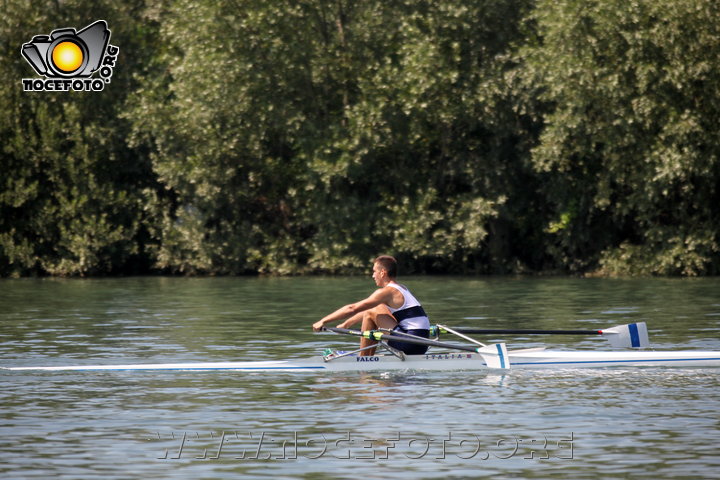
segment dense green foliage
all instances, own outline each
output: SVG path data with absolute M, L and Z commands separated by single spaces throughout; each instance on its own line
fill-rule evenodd
M 23 1 L 6 1 L 0 31 L 0 169 L 0 275 L 145 273 L 258 273 L 361 272 L 378 252 L 400 257 L 404 272 L 561 272 L 611 274 L 714 274 L 720 271 L 720 147 L 716 125 L 720 112 L 720 15 L 711 0 L 596 0 L 347 1 L 177 0 L 121 3 L 73 0 L 46 5 Z M 19 53 L 21 44 L 61 26 L 82 27 L 98 19 L 106 19 L 120 54 L 112 81 L 102 92 L 23 92 L 19 79 L 35 74 Z
M 541 1 L 533 13 L 538 27 L 536 45 L 528 46 L 524 54 L 531 84 L 543 86 L 539 97 L 549 105 L 539 111 L 545 125 L 531 159 L 539 172 L 548 172 L 544 183 L 545 197 L 554 202 L 557 220 L 549 230 L 557 237 L 552 256 L 564 266 L 582 270 L 599 266 L 604 273 L 685 274 L 717 273 L 720 236 L 720 148 L 718 122 L 720 112 L 720 14 L 711 1 L 640 1 L 606 0 L 601 2 Z

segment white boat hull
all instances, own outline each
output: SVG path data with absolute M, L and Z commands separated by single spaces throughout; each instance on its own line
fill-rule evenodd
M 573 351 L 555 351 L 546 350 L 537 352 L 526 352 L 510 353 L 511 368 L 574 368 L 627 367 L 716 367 L 720 366 L 720 352 L 714 351 Z
M 91 365 L 28 367 L 0 367 L 4 370 L 17 371 L 130 371 L 165 370 L 190 371 L 217 371 L 221 370 L 251 372 L 284 371 L 381 371 L 404 370 L 497 370 L 488 368 L 481 355 L 473 353 L 437 353 L 422 355 L 408 356 L 403 360 L 390 354 L 367 357 L 347 356 L 325 362 L 320 356 L 306 359 L 281 361 L 223 362 L 113 365 Z M 588 368 L 621 367 L 720 367 L 720 351 L 558 351 L 538 349 L 514 351 L 508 353 L 510 369 Z

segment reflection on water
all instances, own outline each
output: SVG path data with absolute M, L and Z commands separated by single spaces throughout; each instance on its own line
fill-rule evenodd
M 474 372 L 298 373 L 178 372 L 0 372 L 0 475 L 4 478 L 238 478 L 350 478 L 370 467 L 374 475 L 400 478 L 475 477 L 479 474 L 527 478 L 711 478 L 720 467 L 719 380 L 717 369 L 645 369 L 511 371 L 503 375 Z M 346 349 L 358 341 L 329 334 L 312 334 L 310 324 L 326 313 L 373 291 L 368 278 L 160 278 L 0 280 L 0 364 L 5 365 L 40 365 L 255 360 L 308 357 L 329 346 Z M 720 279 L 645 279 L 641 280 L 426 277 L 404 279 L 425 305 L 433 321 L 449 325 L 495 328 L 602 328 L 635 321 L 646 321 L 655 348 L 720 349 Z M 547 345 L 559 348 L 610 348 L 600 337 L 498 337 L 516 347 Z

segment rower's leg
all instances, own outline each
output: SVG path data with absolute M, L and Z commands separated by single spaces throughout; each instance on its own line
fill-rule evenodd
M 362 322 L 365 312 L 361 312 L 354 315 L 342 323 L 343 324 L 338 325 L 338 327 L 345 328 L 350 328 L 356 324 Z
M 381 305 L 373 309 L 363 312 L 362 327 L 362 331 L 372 330 L 380 328 L 388 329 L 392 329 L 398 324 L 386 306 Z M 363 337 L 360 341 L 360 348 L 363 348 L 378 344 L 377 341 Z M 375 354 L 376 348 L 370 348 L 360 352 L 360 356 L 371 356 Z

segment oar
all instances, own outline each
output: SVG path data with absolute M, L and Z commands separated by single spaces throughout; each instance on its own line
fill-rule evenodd
M 645 322 L 639 322 L 598 330 L 553 330 L 531 329 L 488 329 L 466 328 L 452 328 L 452 332 L 441 325 L 432 326 L 431 334 L 435 335 L 443 333 L 486 334 L 486 335 L 505 334 L 534 335 L 600 335 L 605 337 L 614 347 L 627 347 L 642 348 L 650 346 Z
M 348 329 L 335 327 L 324 327 L 323 330 L 341 334 L 346 334 L 359 336 L 378 341 L 395 341 L 421 345 L 437 347 L 470 352 L 479 353 L 489 368 L 498 368 L 505 369 L 510 368 L 510 364 L 505 344 L 503 343 L 477 347 L 466 345 L 451 344 L 409 335 L 394 335 L 390 333 L 376 330 L 362 331 Z

